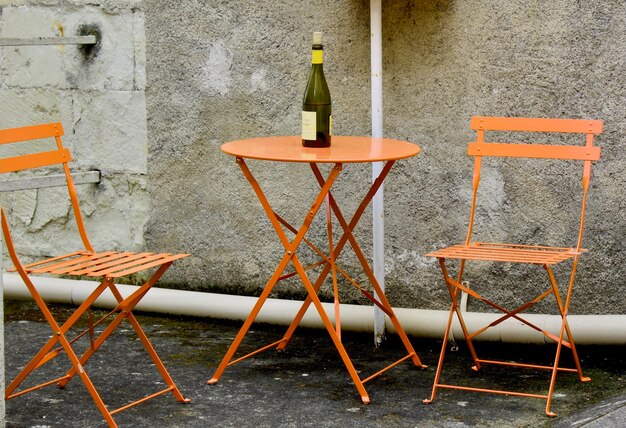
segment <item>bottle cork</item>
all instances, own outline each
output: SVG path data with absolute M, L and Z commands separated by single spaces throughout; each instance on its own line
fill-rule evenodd
M 316 45 L 321 45 L 322 43 L 322 37 L 323 33 L 321 32 L 314 32 L 313 35 L 313 44 Z

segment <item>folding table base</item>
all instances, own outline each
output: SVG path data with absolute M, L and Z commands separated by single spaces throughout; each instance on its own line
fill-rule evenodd
M 252 175 L 243 158 L 237 156 L 237 162 L 256 193 L 274 229 L 285 249 L 285 253 L 241 329 L 235 338 L 212 378 L 207 383 L 216 384 L 227 367 L 266 350 L 273 349 L 282 350 L 286 347 L 310 304 L 314 305 L 364 403 L 370 403 L 370 398 L 363 385 L 406 360 L 410 360 L 418 367 L 427 367 L 422 364 L 378 283 L 364 255 L 353 234 L 354 228 L 376 192 L 380 187 L 394 162 L 388 161 L 379 176 L 371 186 L 349 223 L 345 219 L 330 191 L 342 168 L 342 164 L 336 163 L 325 180 L 316 163 L 310 164 L 313 173 L 320 186 L 320 190 L 314 200 L 300 229 L 296 229 L 274 212 L 256 180 Z M 408 354 L 376 373 L 364 379 L 359 376 L 341 340 L 337 279 L 338 273 L 345 277 L 390 318 Z M 307 292 L 307 297 L 282 339 L 234 360 L 234 355 L 260 310 L 278 281 L 297 274 Z M 372 285 L 377 298 L 362 288 L 337 265 L 336 261 L 346 243 L 350 243 L 365 273 Z M 328 256 L 305 238 L 307 232 L 314 218 L 325 200 L 327 204 L 327 222 L 329 245 Z M 309 245 L 323 260 L 311 266 L 324 266 L 315 283 L 311 282 L 295 251 L 303 241 Z M 322 284 L 330 273 L 332 277 L 335 297 L 335 309 L 336 326 L 332 323 L 325 311 L 317 294 Z M 332 238 L 332 219 L 334 214 L 344 233 L 334 246 Z M 295 273 L 282 275 L 289 262 L 295 267 Z M 287 238 L 283 226 L 295 235 L 292 241 Z

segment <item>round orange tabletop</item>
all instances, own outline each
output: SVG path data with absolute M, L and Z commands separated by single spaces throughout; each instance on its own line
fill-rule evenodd
M 332 136 L 331 146 L 327 148 L 308 148 L 302 146 L 302 140 L 300 136 L 277 136 L 272 137 L 263 137 L 233 141 L 222 145 L 221 150 L 226 153 L 238 157 L 263 160 L 290 162 L 323 163 L 347 163 L 370 162 L 396 160 L 413 157 L 420 152 L 420 148 L 415 144 L 400 140 L 359 136 Z

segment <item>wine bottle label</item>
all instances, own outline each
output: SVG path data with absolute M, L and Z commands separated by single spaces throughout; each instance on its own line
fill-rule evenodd
M 302 139 L 307 140 L 316 140 L 316 112 L 302 111 Z
M 323 50 L 314 49 L 316 50 L 312 50 L 312 64 L 322 64 L 323 62 Z
M 332 135 L 332 115 L 330 115 L 329 118 L 329 135 Z

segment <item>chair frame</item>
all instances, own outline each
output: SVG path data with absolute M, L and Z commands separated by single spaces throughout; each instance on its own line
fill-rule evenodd
M 468 231 L 464 244 L 456 245 L 427 254 L 438 259 L 451 300 L 451 306 L 431 396 L 423 402 L 430 403 L 435 399 L 438 388 L 485 392 L 546 399 L 545 414 L 552 417 L 556 415 L 551 409 L 552 398 L 558 371 L 577 373 L 581 381 L 586 382 L 592 380 L 583 375 L 574 340 L 567 319 L 579 257 L 586 250 L 582 248 L 582 244 L 587 198 L 591 173 L 591 163 L 600 159 L 600 148 L 593 146 L 594 136 L 602 132 L 603 122 L 598 120 L 518 118 L 485 117 L 473 117 L 469 127 L 476 132 L 476 141 L 469 144 L 468 154 L 474 157 L 473 189 Z M 582 187 L 583 191 L 579 230 L 576 245 L 570 248 L 530 245 L 473 242 L 472 237 L 476 207 L 477 193 L 480 181 L 483 156 L 498 157 L 552 159 L 583 161 Z M 478 371 L 482 364 L 494 364 L 507 366 L 549 370 L 551 375 L 547 394 L 536 394 L 447 384 L 440 381 L 443 368 L 447 343 L 455 314 L 459 322 L 474 364 L 471 369 Z M 509 310 L 494 302 L 487 299 L 462 282 L 467 260 L 519 263 L 539 265 L 546 270 L 550 286 L 547 290 L 515 309 Z M 474 337 L 510 318 L 514 319 L 543 334 L 557 344 L 553 365 L 527 364 L 481 359 L 477 355 L 473 342 Z M 537 132 L 546 133 L 576 133 L 585 135 L 585 146 L 496 143 L 485 142 L 485 131 Z M 505 314 L 485 327 L 470 332 L 464 320 L 459 300 L 464 292 Z M 558 336 L 527 321 L 520 314 L 551 294 L 555 297 L 558 312 L 562 320 Z M 565 300 L 561 295 L 551 266 L 573 258 Z M 574 362 L 574 368 L 559 366 L 562 347 L 570 348 Z M 456 259 L 460 261 L 457 279 L 451 277 L 446 266 L 446 259 Z
M 20 262 L 13 242 L 4 210 L 1 211 L 2 229 L 9 254 L 14 266 L 13 271 L 17 271 L 53 331 L 53 335 L 48 341 L 6 388 L 4 397 L 8 400 L 49 385 L 55 384 L 62 389 L 77 373 L 109 426 L 117 427 L 112 415 L 170 391 L 178 402 L 190 403 L 180 392 L 134 315 L 132 310 L 175 260 L 189 256 L 185 254 L 114 252 L 95 252 L 88 238 L 81 213 L 76 190 L 68 164 L 72 156 L 62 143 L 63 128 L 61 122 L 17 128 L 0 130 L 0 145 L 34 140 L 55 138 L 57 150 L 35 153 L 0 159 L 0 174 L 62 164 L 76 225 L 85 249 L 26 265 Z M 130 323 L 158 371 L 168 386 L 164 389 L 114 410 L 108 409 L 87 373 L 84 366 L 125 318 Z M 60 325 L 28 275 L 33 273 L 75 275 L 101 278 L 101 282 L 67 320 Z M 64 352 L 68 357 L 72 366 L 65 375 L 23 390 L 16 390 L 33 371 Z M 113 280 L 152 268 L 157 268 L 150 278 L 131 295 L 124 298 Z M 91 318 L 90 307 L 102 293 L 109 289 L 119 304 L 116 308 L 94 323 Z M 66 334 L 87 311 L 89 315 L 89 328 L 71 340 Z M 71 344 L 87 334 L 90 338 L 90 347 L 81 355 L 77 355 Z M 113 318 L 98 336 L 94 337 L 94 327 L 113 316 Z

